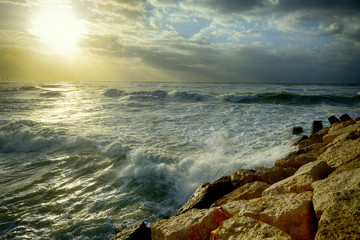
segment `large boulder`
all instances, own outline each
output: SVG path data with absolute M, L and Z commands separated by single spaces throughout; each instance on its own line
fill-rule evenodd
M 204 183 L 200 186 L 183 206 L 178 210 L 178 214 L 182 213 L 190 209 L 195 208 L 199 209 L 208 208 L 216 201 L 225 195 L 234 190 L 231 180 L 230 176 L 225 176 L 212 183 L 213 184 L 208 183 Z
M 145 240 L 151 240 L 151 232 L 149 228 L 147 227 L 143 221 L 141 221 L 129 226 L 122 226 L 116 227 L 115 232 L 115 236 L 110 239 L 112 240 L 140 240 L 138 239 Z
M 209 239 L 211 231 L 212 231 L 218 228 L 221 222 L 231 217 L 231 215 L 225 210 L 219 207 L 214 208 L 206 209 L 191 209 L 181 214 L 176 215 L 168 219 L 159 219 L 151 225 L 151 234 L 152 240 L 186 240 L 190 239 L 197 240 L 202 240 Z
M 312 135 L 307 139 L 302 141 L 298 144 L 299 149 L 301 149 L 311 145 L 315 143 L 319 143 L 323 141 L 322 139 L 324 135 L 328 134 L 329 128 L 330 127 L 326 127 Z
M 251 240 L 260 240 L 264 239 L 269 240 L 291 240 L 291 237 L 287 234 L 279 229 L 275 227 L 260 221 L 258 221 L 252 218 L 240 215 L 235 216 L 222 222 L 219 228 L 211 232 L 210 240 L 226 240 L 230 239 L 235 240 L 244 240 L 242 239 Z
M 344 135 L 339 136 L 332 142 L 330 147 L 328 147 L 326 151 L 319 156 L 318 160 L 325 161 L 327 162 L 329 166 L 336 168 L 350 161 L 355 159 L 360 156 L 360 139 L 358 136 L 357 131 L 353 133 L 344 133 Z
M 360 218 L 360 168 L 356 168 L 352 170 L 338 172 L 337 174 L 331 174 L 327 179 L 319 181 L 313 183 L 314 192 L 313 203 L 316 216 L 319 221 L 318 226 L 318 231 L 315 239 L 321 240 L 326 239 L 359 239 L 360 233 L 360 226 L 359 228 Z
M 329 130 L 328 134 L 324 135 L 323 137 L 323 141 L 325 145 L 330 143 L 331 142 L 336 138 L 341 135 L 345 133 L 348 134 L 352 132 L 356 132 L 358 128 L 359 130 L 360 128 L 360 122 L 355 124 L 355 121 L 351 120 L 350 121 L 342 122 L 335 124 Z
M 210 206 L 213 207 L 220 206 L 228 202 L 239 200 L 248 200 L 256 198 L 261 197 L 263 191 L 270 186 L 270 185 L 264 182 L 256 181 L 254 182 L 248 183 L 236 189 L 230 193 L 224 196 L 217 201 L 213 204 Z
M 240 187 L 247 183 L 256 181 L 260 181 L 265 182 L 269 184 L 272 184 L 279 181 L 292 175 L 296 172 L 296 169 L 292 168 L 284 168 L 275 166 L 271 168 L 266 168 L 262 167 L 254 169 L 249 170 L 245 169 L 239 169 L 232 173 L 231 176 L 231 181 L 233 186 L 236 187 Z
M 261 196 L 265 196 L 276 195 L 291 192 L 299 193 L 307 191 L 312 191 L 313 189 L 311 185 L 313 182 L 318 180 L 323 179 L 329 175 L 333 170 L 325 161 L 314 161 L 316 162 L 311 162 L 302 166 L 298 170 L 295 174 L 272 185 L 263 192 Z
M 250 200 L 243 200 L 235 201 L 222 205 L 222 208 L 229 212 L 230 214 L 235 215 L 247 216 L 259 221 L 266 223 L 275 227 L 290 235 L 294 239 L 309 240 L 314 238 L 316 230 L 316 221 L 312 206 L 312 192 L 305 192 L 298 194 L 290 193 L 273 196 L 258 198 Z

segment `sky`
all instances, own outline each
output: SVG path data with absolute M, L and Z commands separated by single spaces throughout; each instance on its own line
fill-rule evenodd
M 72 81 L 142 81 L 225 82 L 341 83 L 360 83 L 360 0 L 160 0 L 0 0 L 0 81 L 13 80 Z

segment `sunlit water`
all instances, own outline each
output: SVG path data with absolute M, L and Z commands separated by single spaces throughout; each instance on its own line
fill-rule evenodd
M 269 166 L 293 149 L 288 143 L 293 137 L 291 131 L 293 126 L 302 126 L 308 135 L 313 120 L 322 120 L 327 127 L 327 117 L 347 113 L 353 117 L 360 116 L 359 85 L 278 85 L 256 84 L 201 84 L 179 83 L 54 83 L 0 83 L 0 239 L 106 239 L 112 237 L 115 225 L 127 225 L 143 219 L 149 226 L 157 217 L 173 215 L 202 182 L 211 182 L 240 168 L 252 168 L 258 166 Z

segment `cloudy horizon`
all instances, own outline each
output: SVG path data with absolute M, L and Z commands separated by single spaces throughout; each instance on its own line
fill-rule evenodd
M 350 0 L 318 0 L 314 1 L 286 0 L 258 0 L 254 1 L 236 0 L 196 0 L 81 0 L 77 1 L 61 0 L 0 0 L 0 79 L 20 80 L 137 81 L 230 82 L 337 83 L 360 83 L 360 1 Z

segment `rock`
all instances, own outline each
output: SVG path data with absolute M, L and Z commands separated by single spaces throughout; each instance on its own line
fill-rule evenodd
M 236 189 L 230 193 L 224 196 L 217 201 L 213 204 L 210 206 L 213 207 L 220 206 L 228 202 L 239 200 L 248 200 L 260 197 L 263 191 L 270 186 L 270 185 L 264 182 L 256 181 L 254 182 L 248 183 Z
M 360 157 L 356 159 L 349 162 L 348 163 L 343 165 L 339 167 L 332 173 L 331 173 L 330 177 L 332 175 L 339 174 L 346 171 L 353 170 L 357 168 L 360 168 Z
M 208 208 L 216 201 L 225 195 L 234 190 L 231 180 L 230 176 L 225 176 L 212 183 L 213 184 L 208 183 L 204 183 L 200 186 L 183 206 L 178 210 L 178 214 L 186 211 L 193 208 L 203 209 L 204 208 Z
M 353 120 L 350 118 L 352 117 L 350 117 L 346 114 L 342 114 L 344 115 L 340 116 L 340 120 L 343 121 Z
M 313 202 L 316 216 L 319 221 L 317 234 L 315 239 L 359 239 L 360 233 L 359 223 L 360 221 L 360 167 L 349 171 L 344 171 L 339 174 L 332 174 L 326 179 L 318 181 L 313 183 L 314 193 Z
M 311 145 L 310 145 L 295 152 L 291 154 L 289 154 L 287 158 L 282 159 L 275 162 L 275 166 L 293 168 L 298 168 L 302 166 L 307 163 L 315 161 L 318 158 L 322 148 L 323 148 L 323 144 L 321 143 L 315 143 Z
M 355 121 L 351 120 L 352 121 L 342 122 L 336 124 L 332 127 L 330 128 L 328 134 L 324 135 L 323 137 L 323 141 L 325 145 L 329 144 L 331 142 L 336 138 L 344 133 L 349 134 L 352 132 L 356 133 L 357 129 L 360 129 L 360 124 L 355 124 Z
M 293 239 L 300 240 L 314 239 L 317 224 L 316 221 L 312 206 L 312 192 L 304 192 L 300 194 L 290 193 L 273 196 L 258 198 L 250 200 L 241 200 L 232 202 L 222 205 L 223 208 L 233 215 L 247 216 L 259 221 L 266 223 L 275 227 L 290 235 Z
M 347 139 L 348 134 L 345 133 L 344 138 L 341 137 L 343 136 L 339 136 L 339 141 L 334 140 L 331 146 L 323 153 L 319 156 L 318 160 L 322 161 L 326 161 L 328 165 L 334 168 L 336 168 L 353 160 L 359 157 L 360 157 L 360 138 L 353 140 L 352 139 L 348 140 Z
M 293 127 L 292 132 L 293 135 L 295 135 L 299 134 L 303 132 L 303 128 L 299 126 L 295 127 Z
M 152 240 L 185 240 L 192 239 L 196 240 L 209 239 L 211 231 L 212 231 L 218 228 L 221 222 L 231 217 L 231 215 L 225 210 L 219 207 L 214 208 L 206 209 L 191 209 L 181 214 L 176 215 L 168 219 L 159 219 L 151 225 L 151 234 Z
M 312 135 L 321 130 L 322 128 L 323 130 L 323 126 L 321 121 L 313 121 L 312 127 L 311 134 Z
M 130 226 L 120 226 L 115 229 L 115 236 L 110 239 L 112 240 L 151 240 L 151 232 L 149 228 L 147 227 L 143 221 L 140 221 Z
M 331 208 L 336 203 L 335 198 L 338 193 L 343 191 L 360 190 L 360 168 L 356 168 L 356 169 L 348 171 L 342 172 L 339 174 L 332 174 L 327 178 L 323 180 L 317 181 L 312 184 L 314 191 L 314 196 L 313 201 L 314 207 L 316 214 L 317 219 L 319 220 L 323 212 Z M 357 200 L 360 201 L 360 199 Z
M 336 117 L 333 115 L 334 116 L 330 116 L 328 119 L 328 120 L 330 124 L 330 125 L 334 125 L 333 124 L 341 121 Z
M 311 145 L 315 143 L 321 143 L 323 140 L 323 136 L 327 134 L 330 128 L 328 127 L 326 127 L 316 133 L 312 135 L 307 139 L 303 141 L 300 142 L 298 146 L 299 149 L 306 148 L 306 147 Z
M 289 145 L 296 146 L 302 141 L 308 139 L 308 137 L 306 136 L 300 136 L 302 137 L 298 137 L 294 139 L 290 140 Z
M 231 176 L 231 180 L 233 187 L 240 187 L 247 183 L 256 181 L 260 181 L 265 182 L 269 184 L 272 184 L 285 178 L 290 176 L 295 173 L 296 169 L 290 168 L 283 168 L 275 166 L 271 168 L 266 168 L 262 167 L 251 170 L 239 169 L 232 173 Z
M 226 240 L 230 239 L 235 240 L 244 240 L 242 239 L 251 240 L 260 240 L 264 239 L 271 240 L 291 240 L 291 237 L 287 234 L 279 229 L 263 222 L 258 221 L 249 217 L 238 215 L 222 222 L 219 228 L 211 232 L 210 240 Z
M 312 191 L 313 189 L 311 185 L 313 182 L 318 180 L 323 179 L 329 175 L 333 170 L 325 161 L 317 161 L 306 164 L 299 168 L 297 172 L 293 175 L 272 185 L 264 191 L 263 190 L 262 196 L 266 196 L 277 195 L 290 192 L 299 193 L 307 191 Z

